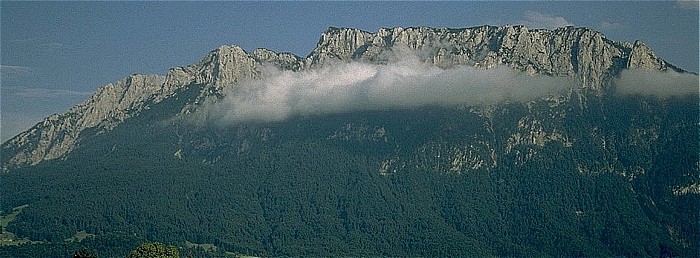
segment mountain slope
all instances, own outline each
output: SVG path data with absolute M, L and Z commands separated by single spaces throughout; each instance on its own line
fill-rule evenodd
M 400 111 L 365 112 L 294 119 L 285 122 L 197 129 L 159 125 L 150 121 L 161 115 L 155 107 L 106 133 L 90 139 L 63 161 L 51 161 L 3 175 L 3 208 L 31 204 L 7 230 L 34 240 L 59 242 L 81 230 L 100 235 L 106 232 L 126 232 L 145 239 L 172 242 L 212 243 L 225 250 L 258 255 L 420 255 L 433 256 L 469 254 L 526 256 L 550 254 L 571 256 L 620 255 L 659 255 L 665 250 L 689 256 L 697 249 L 697 193 L 682 194 L 676 190 L 697 183 L 697 156 L 689 150 L 698 149 L 692 117 L 696 108 L 692 99 L 677 104 L 648 100 L 613 98 L 604 102 L 603 118 L 591 115 L 582 116 L 575 101 L 559 107 L 570 111 L 563 120 L 550 118 L 551 113 L 534 111 L 549 105 L 544 101 L 530 111 L 525 106 L 511 105 L 494 108 L 491 118 L 479 115 L 484 111 L 437 108 Z M 637 110 L 621 115 L 615 110 Z M 563 137 L 549 137 L 557 131 Z
M 502 256 L 694 256 L 698 247 L 699 160 L 697 92 L 663 97 L 618 93 L 615 82 L 625 71 L 684 72 L 659 58 L 642 43 L 611 42 L 591 29 L 567 27 L 551 31 L 514 26 L 484 26 L 462 29 L 406 28 L 381 29 L 376 33 L 346 28 L 331 28 L 323 33 L 315 50 L 305 57 L 259 49 L 249 53 L 236 46 L 223 46 L 210 52 L 197 64 L 171 69 L 166 76 L 135 75 L 100 89 L 92 98 L 65 114 L 56 115 L 2 145 L 3 170 L 0 197 L 3 210 L 29 204 L 7 230 L 61 250 L 63 242 L 81 230 L 97 236 L 84 242 L 108 256 L 123 256 L 125 252 L 107 248 L 110 243 L 131 243 L 136 239 L 174 243 L 207 243 L 229 252 L 273 256 L 345 256 L 356 255 L 427 256 L 493 255 Z M 429 67 L 495 69 L 506 67 L 528 76 L 571 78 L 574 87 L 520 101 L 505 100 L 487 104 L 430 105 L 395 108 L 359 109 L 292 116 L 279 120 L 197 120 L 202 112 L 210 116 L 223 116 L 221 112 L 205 113 L 238 93 L 245 98 L 251 81 L 264 81 L 272 69 L 285 75 L 316 71 L 349 63 L 388 65 L 401 61 L 403 55 Z M 12 255 L 17 249 L 0 247 L 0 254 Z
M 3 171 L 62 157 L 74 149 L 81 132 L 89 128 L 108 130 L 149 105 L 156 104 L 166 98 L 174 96 L 176 91 L 193 84 L 206 85 L 195 102 L 241 80 L 258 77 L 260 65 L 271 63 L 283 69 L 297 70 L 322 65 L 330 60 L 356 60 L 386 64 L 393 55 L 387 53 L 404 47 L 419 53 L 423 61 L 442 67 L 461 65 L 489 68 L 504 65 L 533 74 L 574 77 L 580 87 L 602 92 L 606 84 L 623 69 L 680 70 L 657 57 L 648 47 L 638 41 L 633 44 L 612 42 L 604 38 L 602 34 L 585 28 L 565 27 L 553 31 L 540 29 L 530 30 L 522 26 L 510 26 L 502 27 L 484 26 L 464 29 L 402 28 L 382 29 L 375 34 L 355 29 L 331 28 L 323 33 L 316 48 L 305 59 L 286 53 L 279 54 L 268 50 L 259 49 L 250 54 L 236 46 L 223 46 L 209 53 L 203 60 L 190 66 L 173 68 L 165 77 L 153 75 L 133 75 L 115 83 L 102 87 L 89 99 L 65 113 L 51 116 L 35 126 L 2 144 Z

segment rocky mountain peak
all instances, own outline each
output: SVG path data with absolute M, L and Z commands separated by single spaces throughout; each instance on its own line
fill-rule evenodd
M 296 71 L 302 69 L 302 58 L 291 53 L 278 53 L 271 50 L 266 49 L 262 48 L 258 48 L 250 54 L 257 62 L 262 63 L 270 63 L 285 70 L 289 70 Z
M 250 53 L 235 45 L 225 45 L 211 51 L 199 62 L 183 67 L 172 68 L 165 76 L 135 74 L 116 82 L 105 85 L 86 101 L 74 107 L 64 114 L 53 115 L 2 145 L 3 169 L 36 164 L 43 161 L 62 157 L 74 149 L 82 132 L 87 129 L 109 130 L 151 105 L 176 95 L 181 90 L 197 84 L 199 94 L 193 101 L 182 108 L 183 112 L 190 110 L 197 103 L 211 95 L 222 94 L 222 89 L 233 86 L 244 80 L 259 78 L 262 65 L 272 65 L 284 70 L 295 70 L 310 69 L 337 61 L 355 61 L 385 64 L 407 56 L 413 56 L 423 62 L 444 68 L 463 65 L 486 69 L 503 66 L 533 74 L 570 77 L 575 79 L 579 87 L 603 94 L 611 79 L 625 69 L 681 70 L 660 59 L 643 43 L 614 42 L 605 38 L 602 33 L 587 28 L 565 27 L 553 30 L 541 29 L 530 29 L 524 26 L 484 26 L 454 29 L 449 28 L 411 27 L 382 28 L 374 33 L 352 28 L 330 28 L 322 33 L 315 49 L 305 59 L 289 53 L 279 53 L 265 49 L 257 49 Z
M 254 78 L 257 72 L 255 70 L 255 60 L 244 50 L 240 47 L 235 45 L 229 46 L 222 46 L 210 52 L 199 64 L 199 69 L 195 78 L 195 82 L 201 84 L 224 85 L 230 85 L 234 84 L 239 80 L 246 78 Z
M 16 166 L 37 164 L 42 161 L 60 158 L 74 149 L 79 138 L 84 129 L 91 128 L 100 128 L 104 130 L 109 130 L 128 118 L 137 114 L 146 107 L 149 100 L 162 93 L 162 87 L 166 77 L 155 75 L 148 75 L 134 74 L 114 83 L 110 83 L 100 88 L 89 99 L 75 106 L 65 113 L 52 115 L 28 130 L 14 137 L 2 145 L 3 158 L 10 152 L 10 158 L 2 162 L 3 171 Z
M 644 69 L 657 70 L 665 70 L 668 66 L 666 62 L 660 58 L 658 58 L 652 50 L 641 41 L 637 40 L 631 49 L 628 62 L 627 64 L 627 68 L 634 69 L 640 68 Z
M 327 59 L 333 59 L 348 60 L 352 58 L 356 51 L 368 41 L 373 35 L 372 33 L 357 29 L 347 28 L 339 28 L 331 27 L 322 33 L 316 48 L 312 51 L 308 57 L 312 65 L 324 63 Z
M 581 88 L 588 88 L 601 93 L 613 77 L 623 69 L 643 68 L 648 69 L 664 70 L 671 66 L 656 56 L 647 46 L 637 40 L 631 48 L 629 43 L 609 41 L 602 33 L 589 28 L 568 26 L 553 30 L 543 29 L 529 29 L 523 25 L 509 26 L 485 26 L 457 29 L 447 28 L 411 27 L 382 28 L 375 33 L 349 28 L 330 28 L 323 33 L 316 48 L 307 58 L 311 66 L 322 64 L 332 59 L 349 61 L 356 60 L 380 63 L 389 62 L 397 56 L 396 51 L 402 48 L 419 57 L 422 61 L 446 68 L 458 65 L 474 66 L 488 69 L 503 65 L 533 74 L 574 77 Z

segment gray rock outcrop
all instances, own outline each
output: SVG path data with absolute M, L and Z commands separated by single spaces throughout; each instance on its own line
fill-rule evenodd
M 461 65 L 489 68 L 503 65 L 533 74 L 574 77 L 581 87 L 602 91 L 608 81 L 622 69 L 637 68 L 660 70 L 672 69 L 679 70 L 656 56 L 651 49 L 638 40 L 632 45 L 625 42 L 616 42 L 606 39 L 602 33 L 586 28 L 565 27 L 554 30 L 538 29 L 529 29 L 523 26 L 483 26 L 472 28 L 459 29 L 414 28 L 382 28 L 376 34 L 349 28 L 331 28 L 323 33 L 317 47 L 307 58 L 306 62 L 311 66 L 320 65 L 330 59 L 347 60 L 358 60 L 381 63 L 390 62 L 395 55 L 389 53 L 398 49 L 407 49 L 425 61 L 444 68 Z
M 45 160 L 60 158 L 74 149 L 81 133 L 88 128 L 99 128 L 103 130 L 108 130 L 144 109 L 148 100 L 162 93 L 162 88 L 165 77 L 157 75 L 145 75 L 135 74 L 114 83 L 108 84 L 100 88 L 86 101 L 72 108 L 64 114 L 55 114 L 48 117 L 27 131 L 19 134 L 2 145 L 3 154 L 12 153 L 8 161 L 3 156 L 3 170 L 24 165 L 33 165 Z

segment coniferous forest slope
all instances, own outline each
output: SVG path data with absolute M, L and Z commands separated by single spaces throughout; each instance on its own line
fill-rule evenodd
M 65 256 L 85 247 L 102 256 L 125 256 L 141 242 L 156 241 L 179 246 L 183 251 L 203 255 L 242 254 L 272 256 L 489 256 L 698 256 L 699 226 L 698 93 L 679 90 L 686 79 L 665 81 L 626 80 L 624 71 L 637 69 L 688 76 L 696 84 L 698 78 L 666 63 L 640 43 L 614 43 L 587 29 L 529 30 L 521 26 L 459 29 L 383 29 L 376 34 L 350 29 L 331 29 L 323 34 L 317 49 L 305 58 L 258 49 L 252 54 L 224 48 L 214 51 L 198 64 L 174 69 L 164 79 L 145 79 L 159 86 L 150 91 L 148 83 L 133 83 L 139 76 L 111 85 L 70 113 L 49 118 L 35 128 L 3 144 L 1 201 L 3 216 L 28 203 L 3 231 L 32 242 L 12 246 L 4 237 L 0 256 Z M 474 81 L 448 72 L 454 71 L 474 77 L 483 76 L 475 70 L 457 70 L 464 65 L 485 71 L 506 67 L 528 74 L 514 83 L 553 84 L 549 77 L 572 78 L 557 82 L 567 86 L 534 94 L 500 87 L 501 96 L 487 100 L 488 89 L 476 98 L 457 89 L 481 90 L 471 84 L 500 85 L 513 82 L 490 76 Z M 354 75 L 372 71 L 365 80 L 340 86 L 354 90 L 349 94 L 309 95 L 348 77 L 328 77 L 340 71 L 326 68 L 349 63 L 373 64 L 369 66 L 344 66 Z M 291 99 L 268 98 L 267 84 L 283 85 L 291 80 L 293 85 L 317 85 L 313 90 L 295 87 Z M 419 62 L 439 66 L 391 66 L 398 61 L 386 52 L 402 52 L 412 50 Z M 122 86 L 126 102 L 101 103 L 109 91 Z M 527 50 L 540 47 L 569 50 L 529 58 Z M 428 91 L 446 90 L 464 102 L 444 102 Z M 373 90 L 406 88 L 410 105 L 402 97 Z M 426 75 L 391 73 L 417 67 L 431 72 Z M 145 88 L 148 96 L 128 97 L 135 86 Z M 216 245 L 216 251 L 193 248 L 191 243 Z M 87 233 L 85 239 L 68 241 L 80 232 Z M 248 110 L 251 100 L 265 108 Z M 566 68 L 551 61 L 565 58 Z M 102 121 L 89 113 L 107 114 Z M 473 40 L 481 32 L 482 44 Z

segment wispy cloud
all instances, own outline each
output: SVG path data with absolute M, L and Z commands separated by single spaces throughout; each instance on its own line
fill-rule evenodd
M 67 45 L 57 42 L 44 42 L 46 43 L 41 43 L 36 46 L 38 48 L 40 48 L 48 52 L 53 52 L 61 50 L 67 47 L 65 46 Z
M 26 76 L 31 74 L 35 72 L 34 71 L 31 67 L 26 66 L 8 65 L 0 65 L 0 74 L 4 77 L 6 76 L 11 77 Z
M 89 96 L 94 92 L 79 91 L 64 89 L 58 89 L 36 88 L 23 88 L 21 89 L 11 89 L 13 90 L 12 94 L 19 97 L 30 98 L 56 98 L 76 96 Z
M 679 73 L 671 71 L 664 72 L 647 70 L 640 69 L 623 71 L 619 78 L 615 79 L 616 89 L 619 94 L 634 95 L 650 95 L 665 98 L 676 96 L 685 96 L 699 93 L 700 89 L 700 83 L 698 75 L 689 73 Z
M 207 121 L 222 124 L 250 121 L 279 121 L 296 116 L 341 113 L 354 111 L 400 109 L 429 106 L 489 105 L 506 101 L 525 101 L 557 92 L 571 85 L 567 78 L 543 76 L 531 76 L 506 67 L 501 67 L 488 70 L 464 66 L 447 69 L 442 69 L 419 62 L 411 58 L 404 58 L 394 63 L 382 65 L 355 62 L 349 63 L 336 63 L 315 69 L 297 72 L 285 71 L 269 68 L 262 71 L 264 79 L 249 81 L 227 88 L 226 97 L 213 103 L 208 103 L 192 118 L 197 122 Z M 403 57 L 410 54 L 398 54 Z
M 34 51 L 39 51 L 45 53 L 53 53 L 61 51 L 67 49 L 69 46 L 63 43 L 57 41 L 49 40 L 45 38 L 39 37 L 31 37 L 33 38 L 10 39 L 6 41 L 13 45 L 21 47 L 26 49 L 30 49 Z
M 569 26 L 573 26 L 574 24 L 570 22 L 563 17 L 559 16 L 554 16 L 548 15 L 533 11 L 527 10 L 524 15 L 524 20 L 520 22 L 528 27 L 535 28 L 541 28 L 554 29 L 560 27 Z
M 600 29 L 605 30 L 612 30 L 619 29 L 623 28 L 623 25 L 617 22 L 613 22 L 603 21 L 599 24 Z
M 694 11 L 700 10 L 700 3 L 699 1 L 687 0 L 680 0 L 676 2 L 676 6 L 680 8 L 680 9 L 691 10 L 696 10 Z

